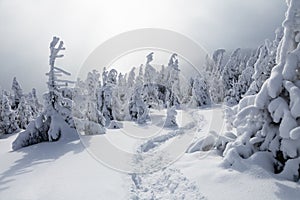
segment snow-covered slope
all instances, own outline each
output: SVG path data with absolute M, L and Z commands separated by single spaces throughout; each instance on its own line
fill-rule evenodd
M 298 199 L 300 195 L 300 184 L 293 182 L 279 179 L 254 163 L 264 162 L 255 158 L 236 164 L 234 169 L 228 168 L 222 163 L 222 158 L 217 151 L 201 152 L 186 154 L 170 166 L 148 174 L 122 173 L 107 167 L 94 159 L 81 143 L 76 133 L 69 133 L 68 136 L 57 142 L 47 143 L 42 143 L 24 148 L 17 151 L 11 151 L 11 144 L 17 135 L 11 136 L 0 140 L 0 199 L 11 200 L 35 200 L 86 199 L 90 200 L 99 199 L 111 200 L 136 199 L 186 199 L 190 200 L 199 199 L 277 199 Z M 107 130 L 107 135 L 87 136 L 99 138 L 105 137 L 120 148 L 132 153 L 134 148 L 138 148 L 139 144 L 135 140 L 126 138 L 130 136 L 123 133 L 121 129 Z M 222 123 L 213 123 L 219 126 L 211 126 L 207 122 L 220 119 L 221 113 L 220 108 L 201 110 L 197 112 L 198 120 L 204 126 L 198 132 L 199 136 L 204 135 L 211 130 L 217 131 Z M 174 139 L 174 137 L 156 146 L 154 150 L 162 148 Z M 175 130 L 164 130 L 164 134 L 173 133 Z
M 92 158 L 81 143 L 79 139 L 75 137 L 69 140 L 55 142 L 53 143 L 42 143 L 21 149 L 15 152 L 10 151 L 11 144 L 15 136 L 8 137 L 10 138 L 0 140 L 0 156 L 1 160 L 0 169 L 0 199 L 11 200 L 37 200 L 41 199 L 48 200 L 60 200 L 70 199 L 74 200 L 91 199 L 125 199 L 128 192 L 124 180 L 126 175 L 107 168 Z

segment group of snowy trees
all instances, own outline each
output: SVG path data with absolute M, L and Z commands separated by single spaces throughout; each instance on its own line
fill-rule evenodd
M 31 89 L 33 90 L 27 94 L 24 94 L 22 89 L 16 78 L 14 78 L 12 83 L 11 92 L 2 90 L 0 96 L 0 134 L 10 134 L 15 132 L 21 129 L 26 129 L 26 128 L 30 121 L 37 117 L 38 113 L 41 111 L 42 107 L 38 100 L 35 89 Z
M 289 7 L 283 25 L 284 31 L 278 30 L 276 40 L 272 43 L 267 43 L 261 47 L 253 78 L 255 79 L 248 92 L 250 94 L 242 99 L 236 109 L 237 114 L 234 117 L 233 126 L 236 130 L 237 138 L 235 141 L 229 143 L 224 151 L 225 159 L 231 165 L 240 158 L 246 159 L 252 156 L 264 156 L 266 162 L 274 167 L 273 172 L 291 180 L 299 181 L 300 175 L 300 123 L 299 119 L 300 115 L 300 84 L 299 80 L 300 54 L 300 23 L 299 25 L 300 17 L 300 2 L 297 0 L 289 0 L 287 3 Z
M 207 86 L 204 77 L 200 77 L 191 78 L 191 83 L 185 84 L 186 88 L 182 86 L 180 75 L 179 62 L 176 54 L 171 55 L 168 65 L 161 67 L 160 71 L 154 68 L 151 64 L 153 60 L 154 53 L 150 53 L 146 58 L 146 63 L 137 68 L 132 68 L 128 75 L 119 73 L 114 69 L 108 70 L 104 69 L 101 75 L 96 70 L 88 73 L 85 81 L 77 80 L 74 90 L 74 111 L 75 123 L 78 130 L 83 131 L 87 134 L 105 133 L 105 128 L 120 128 L 122 125 L 120 121 L 128 120 L 129 121 L 134 121 L 139 124 L 143 124 L 150 120 L 149 109 L 159 109 L 168 108 L 167 123 L 171 126 L 177 126 L 175 119 L 176 111 L 182 104 L 192 105 L 198 107 L 211 104 Z
M 214 52 L 211 57 L 207 57 L 206 68 L 206 78 L 208 81 L 208 89 L 212 102 L 216 104 L 225 102 L 226 105 L 231 106 L 237 105 L 244 96 L 252 95 L 258 93 L 263 84 L 269 77 L 272 69 L 276 64 L 277 49 L 283 36 L 283 29 L 279 27 L 276 31 L 276 38 L 271 42 L 268 40 L 255 51 L 250 51 L 242 50 L 239 48 L 232 52 L 228 59 L 226 56 L 226 51 L 223 49 L 219 49 Z
M 224 60 L 224 50 L 217 50 L 213 55 L 211 61 L 207 63 L 209 80 L 210 90 L 212 101 L 217 102 L 222 99 L 221 95 L 224 95 L 224 100 L 230 107 L 227 111 L 227 121 L 231 121 L 231 132 L 226 132 L 222 135 L 210 134 L 206 140 L 201 140 L 190 148 L 188 152 L 193 152 L 204 144 L 208 143 L 210 148 L 216 148 L 223 151 L 224 161 L 227 166 L 239 165 L 240 161 L 244 159 L 255 160 L 266 169 L 280 176 L 290 180 L 299 181 L 300 177 L 300 63 L 300 0 L 287 0 L 288 9 L 283 27 L 276 30 L 276 39 L 271 43 L 268 39 L 249 57 L 243 57 L 239 49 L 233 52 L 226 63 Z M 214 78 L 223 80 L 223 86 L 216 83 Z M 224 92 L 214 93 L 221 90 Z
M 62 136 L 64 127 L 74 128 L 78 131 L 88 135 L 93 134 L 104 134 L 107 128 L 121 128 L 123 120 L 133 121 L 139 124 L 144 124 L 150 121 L 149 109 L 162 109 L 167 108 L 167 116 L 165 126 L 172 127 L 176 127 L 176 110 L 184 104 L 194 107 L 198 107 L 212 104 L 211 103 L 205 74 L 190 78 L 190 82 L 185 84 L 180 77 L 179 61 L 176 54 L 172 54 L 166 68 L 163 64 L 160 70 L 155 69 L 151 64 L 154 52 L 146 56 L 146 63 L 137 68 L 133 68 L 128 75 L 119 73 L 114 69 L 108 70 L 104 69 L 101 74 L 95 70 L 87 74 L 86 80 L 79 79 L 75 82 L 61 79 L 63 75 L 71 75 L 69 73 L 55 65 L 56 59 L 64 56 L 60 53 L 64 49 L 64 43 L 55 36 L 50 44 L 50 60 L 49 58 L 50 71 L 46 74 L 48 77 L 48 87 L 49 91 L 43 95 L 44 101 L 44 107 L 42 110 L 36 98 L 35 89 L 28 97 L 28 102 L 36 106 L 27 106 L 26 101 L 23 96 L 19 86 L 15 79 L 13 87 L 14 94 L 9 109 L 2 113 L 7 113 L 8 119 L 3 116 L 2 124 L 9 124 L 10 127 L 6 127 L 7 134 L 20 128 L 27 129 L 21 132 L 13 144 L 13 150 L 33 144 L 45 141 L 56 141 Z M 6 108 L 7 100 L 3 98 L 3 108 Z M 75 83 L 75 87 L 67 87 L 71 83 Z M 28 109 L 32 110 L 32 116 L 28 114 Z M 17 112 L 11 112 L 14 108 Z M 18 117 L 23 121 L 18 121 Z M 16 121 L 12 120 L 13 117 Z

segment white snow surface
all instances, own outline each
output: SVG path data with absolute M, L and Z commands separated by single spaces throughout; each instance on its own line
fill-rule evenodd
M 211 200 L 218 199 L 261 199 L 265 200 L 272 199 L 298 199 L 300 195 L 300 187 L 299 183 L 285 180 L 267 171 L 271 166 L 264 164 L 266 159 L 271 159 L 270 155 L 263 152 L 246 160 L 241 159 L 236 161 L 230 169 L 216 150 L 206 152 L 198 151 L 184 155 L 172 165 L 162 170 L 149 174 L 130 174 L 119 172 L 108 167 L 95 160 L 84 147 L 75 133 L 69 134 L 57 142 L 46 142 L 23 148 L 17 151 L 11 151 L 11 144 L 18 134 L 0 139 L 0 199 L 11 200 L 62 200 L 67 199 L 78 200 L 86 199 L 90 200 L 99 199 L 111 200 L 138 199 L 207 199 Z M 211 131 L 217 132 L 221 127 L 222 122 L 216 123 L 222 114 L 222 109 L 218 108 L 211 109 L 207 108 L 197 112 L 198 120 L 203 122 L 201 130 L 197 130 L 199 137 L 208 135 Z M 110 129 L 106 134 L 86 137 L 106 138 L 122 149 L 133 152 L 140 144 L 120 131 L 123 129 Z M 164 134 L 172 133 L 172 130 L 165 130 Z M 210 124 L 211 119 L 215 125 Z M 165 143 L 171 142 L 166 139 Z M 163 144 L 156 147 L 161 148 Z M 149 129 L 149 125 L 144 127 Z

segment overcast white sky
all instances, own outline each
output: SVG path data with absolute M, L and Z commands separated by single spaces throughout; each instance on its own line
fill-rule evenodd
M 263 42 L 265 38 L 273 38 L 275 29 L 281 25 L 286 8 L 285 0 L 162 0 L 109 0 L 103 1 L 81 0 L 0 0 L 0 86 L 5 89 L 9 89 L 13 78 L 15 75 L 24 89 L 27 93 L 32 87 L 36 87 L 40 93 L 46 90 L 46 79 L 45 74 L 48 70 L 49 43 L 53 35 L 57 35 L 64 40 L 67 48 L 64 59 L 58 63 L 75 75 L 89 54 L 104 41 L 117 34 L 139 28 L 161 28 L 173 30 L 188 36 L 200 44 L 210 52 L 217 48 L 233 49 L 238 47 L 247 48 L 254 48 Z

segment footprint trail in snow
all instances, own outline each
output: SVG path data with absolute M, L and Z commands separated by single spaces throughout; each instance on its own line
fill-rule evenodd
M 192 129 L 201 127 L 197 125 L 203 120 L 199 120 L 191 124 L 187 127 L 170 133 L 164 136 L 161 136 L 148 141 L 139 147 L 138 153 L 134 159 L 137 168 L 155 168 L 161 170 L 153 170 L 149 169 L 149 173 L 135 173 L 131 174 L 131 180 L 132 184 L 130 190 L 130 200 L 135 200 L 202 200 L 206 199 L 201 193 L 196 183 L 191 181 L 181 173 L 179 169 L 176 169 L 170 166 L 165 168 L 163 164 L 166 160 L 167 155 L 159 151 L 155 154 L 151 156 L 146 156 L 145 153 L 153 150 L 157 148 L 168 140 L 172 138 L 181 136 L 185 131 L 187 129 Z M 202 119 L 197 117 L 196 119 Z
M 170 168 L 166 168 L 164 169 L 153 173 L 145 174 L 132 174 L 131 177 L 133 183 L 131 189 L 131 193 L 130 200 L 163 200 L 167 199 L 174 200 L 202 200 L 206 199 L 200 192 L 196 184 L 197 183 L 192 182 L 184 176 L 178 169 Z

